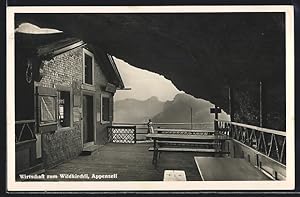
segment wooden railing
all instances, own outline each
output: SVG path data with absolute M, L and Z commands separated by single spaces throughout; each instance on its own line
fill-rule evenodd
M 20 120 L 15 122 L 15 142 L 18 143 L 24 142 L 27 141 L 36 140 L 35 133 L 34 135 L 35 120 Z
M 273 159 L 281 163 L 282 164 L 286 164 L 286 132 L 270 129 L 262 128 L 260 127 L 233 122 L 221 120 L 214 120 L 218 122 L 217 132 L 227 135 L 240 142 Z
M 188 123 L 153 123 L 152 125 L 154 129 L 159 129 L 157 128 L 165 129 L 163 128 L 182 129 L 192 129 L 190 128 L 197 129 L 201 129 L 206 130 L 213 131 L 213 122 L 206 122 L 204 123 L 192 123 L 194 124 Z M 148 124 L 146 123 L 113 123 L 113 127 L 112 125 L 113 130 L 115 130 L 120 127 L 124 129 L 127 128 L 131 129 L 130 128 L 134 127 L 137 129 L 135 130 L 136 142 L 146 141 L 146 137 L 145 137 L 148 132 Z M 111 133 L 110 128 L 109 129 L 109 133 Z M 120 134 L 118 135 L 122 135 L 124 134 Z

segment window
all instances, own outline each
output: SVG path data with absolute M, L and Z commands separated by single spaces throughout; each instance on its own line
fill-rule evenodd
M 105 121 L 109 121 L 109 97 L 102 97 L 102 120 Z
M 94 57 L 92 53 L 85 49 L 83 49 L 83 62 L 84 66 L 83 73 L 83 79 L 85 84 L 93 85 L 94 81 Z
M 62 127 L 69 127 L 70 125 L 70 92 L 66 91 L 60 91 L 58 94 L 58 112 L 59 126 Z
M 113 115 L 113 111 L 112 100 L 109 96 L 104 95 L 106 96 L 102 96 L 102 105 L 101 109 L 102 115 L 102 122 L 108 122 L 113 120 L 112 113 Z

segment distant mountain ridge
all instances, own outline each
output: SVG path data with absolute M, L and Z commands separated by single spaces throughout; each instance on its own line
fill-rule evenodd
M 153 97 L 143 101 L 135 99 L 126 99 L 114 102 L 114 122 L 131 123 L 141 123 L 146 122 L 151 118 L 157 114 L 163 111 L 165 102 L 159 101 L 157 97 L 153 96 Z
M 115 102 L 114 117 L 114 122 L 135 123 L 141 123 L 146 122 L 151 118 L 153 122 L 168 123 L 190 123 L 192 118 L 193 123 L 213 122 L 214 118 L 214 114 L 210 114 L 210 108 L 215 106 L 209 102 L 202 99 L 198 99 L 190 95 L 183 93 L 176 95 L 172 101 L 167 101 L 165 102 L 159 101 L 157 97 L 152 97 L 146 100 L 142 101 L 134 99 L 128 99 L 117 101 Z M 223 112 L 218 116 L 222 119 L 228 119 L 227 114 Z
M 214 114 L 210 114 L 210 108 L 214 107 L 214 105 L 207 101 L 202 99 L 198 99 L 190 95 L 184 93 L 182 94 L 177 94 L 174 99 L 173 101 L 169 101 L 165 103 L 164 109 L 163 111 L 152 118 L 153 122 L 161 122 L 174 123 L 178 122 L 185 123 L 190 123 L 192 117 L 192 122 L 195 123 L 213 122 L 214 118 Z M 227 119 L 227 115 L 223 112 L 219 115 L 221 117 L 219 118 Z

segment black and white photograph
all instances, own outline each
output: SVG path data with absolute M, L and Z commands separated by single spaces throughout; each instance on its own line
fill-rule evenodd
M 7 50 L 8 56 L 7 93 L 11 98 L 7 107 L 7 136 L 8 188 L 12 191 L 101 191 L 198 190 L 276 190 L 295 189 L 294 96 L 294 57 L 293 6 L 142 6 L 38 7 L 7 7 Z

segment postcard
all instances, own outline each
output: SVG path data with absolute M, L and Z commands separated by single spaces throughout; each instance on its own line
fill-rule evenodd
M 266 6 L 43 6 L 7 7 L 7 184 L 9 192 L 44 191 L 114 191 L 199 191 L 238 190 L 293 190 L 295 185 L 294 49 L 294 17 L 293 6 Z

